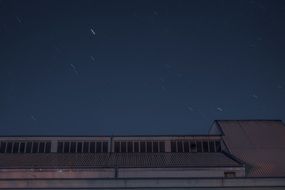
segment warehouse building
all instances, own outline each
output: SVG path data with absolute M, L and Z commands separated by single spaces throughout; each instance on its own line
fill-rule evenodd
M 172 189 L 197 189 L 201 188 L 206 189 L 255 189 L 285 189 L 285 127 L 281 120 L 218 120 L 213 123 L 208 135 L 184 135 L 136 136 L 20 136 L 10 136 L 0 137 L 0 189 L 29 189 L 33 188 L 42 189 L 66 189 L 70 188 L 77 189 L 161 189 L 165 188 Z

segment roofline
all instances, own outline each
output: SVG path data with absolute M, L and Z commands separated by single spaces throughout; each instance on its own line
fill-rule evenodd
M 280 119 L 217 119 L 213 121 L 208 131 L 208 134 L 170 134 L 152 135 L 147 134 L 139 135 L 65 135 L 61 134 L 57 135 L 39 135 L 41 134 L 33 135 L 1 135 L 0 138 L 3 137 L 90 137 L 88 138 L 93 137 L 203 137 L 224 136 L 224 134 L 222 130 L 220 131 L 223 133 L 219 135 L 213 134 L 209 134 L 209 132 L 215 122 L 216 122 L 221 130 L 221 127 L 219 124 L 219 122 L 228 121 L 233 121 L 231 122 L 238 121 L 240 122 L 245 121 L 267 121 L 284 122 Z
M 224 151 L 222 151 L 223 154 L 234 161 L 238 163 L 244 167 L 245 167 L 245 165 L 246 163 L 242 160 L 238 158 L 231 153 Z
M 221 133 L 220 136 L 225 136 L 225 134 L 220 124 L 220 122 L 239 122 L 254 121 L 260 121 L 260 122 L 264 121 L 279 122 L 280 122 L 285 125 L 281 119 L 216 119 L 218 120 L 214 120 L 211 125 L 211 126 L 208 131 L 208 134 L 212 128 L 214 124 L 217 124 L 217 126 L 219 129 Z
M 273 121 L 284 122 L 280 119 L 216 119 L 218 120 L 214 120 L 214 122 L 229 121 Z
M 31 169 L 36 171 L 37 170 L 41 171 L 46 170 L 81 170 L 90 169 L 88 170 L 97 169 L 115 169 L 113 168 L 122 169 L 131 169 L 129 168 L 136 169 L 148 169 L 146 168 L 154 169 L 152 168 L 161 169 L 170 169 L 174 168 L 178 169 L 185 168 L 189 169 L 194 168 L 192 169 L 203 168 L 243 168 L 245 167 L 241 164 L 235 161 L 235 162 L 240 165 L 221 165 L 211 166 L 207 165 L 199 166 L 189 166 L 185 165 L 177 166 L 159 166 L 155 167 L 147 166 L 148 167 L 140 166 L 133 167 L 123 166 L 118 167 L 114 166 L 105 167 L 95 166 L 96 167 L 90 166 L 63 166 L 49 167 L 37 166 L 33 166 L 32 168 L 28 166 L 20 167 L 14 166 L 16 167 L 0 167 L 0 170 L 29 170 Z M 0 181 L 2 179 L 1 177 Z
M 218 120 L 213 121 L 217 124 L 217 126 L 221 132 L 221 136 L 225 136 L 225 134 Z
M 221 137 L 222 135 L 202 134 L 188 134 L 184 135 L 180 134 L 176 134 L 170 135 L 172 134 L 169 134 L 165 135 L 4 135 L 0 136 L 0 138 L 3 137 L 89 137 L 87 138 L 94 137 L 216 137 Z

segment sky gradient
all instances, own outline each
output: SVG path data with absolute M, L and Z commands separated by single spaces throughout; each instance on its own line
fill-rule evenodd
M 206 134 L 214 119 L 285 119 L 284 109 L 285 102 L 285 0 L 248 0 L 230 1 L 226 0 L 172 1 L 114 1 L 105 0 L 99 1 L 45 0 L 0 0 L 0 125 L 1 135 L 82 135 L 155 134 Z

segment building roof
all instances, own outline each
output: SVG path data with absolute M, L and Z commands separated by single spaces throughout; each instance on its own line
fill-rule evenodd
M 214 153 L 100 153 L 92 154 L 88 153 L 76 154 L 53 153 L 47 154 L 43 153 L 35 154 L 0 154 L 0 168 L 12 169 L 29 169 L 36 168 L 40 169 L 51 168 L 106 168 L 114 167 L 123 168 L 161 168 L 192 167 L 240 167 L 243 165 L 222 152 L 218 152 Z
M 216 122 L 221 131 L 223 135 L 223 139 L 231 153 L 246 163 L 247 176 L 252 177 L 285 177 L 285 127 L 281 120 L 218 120 Z

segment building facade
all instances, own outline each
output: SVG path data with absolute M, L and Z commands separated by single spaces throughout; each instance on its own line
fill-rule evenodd
M 229 121 L 219 120 L 214 122 L 207 135 L 184 135 L 174 136 L 170 135 L 152 136 L 32 136 L 10 136 L 0 137 L 0 189 L 29 189 L 33 188 L 42 189 L 62 189 L 66 188 L 81 189 L 128 189 L 132 188 L 149 189 L 158 188 L 181 189 L 217 189 L 221 188 L 230 189 L 252 189 L 256 188 L 271 189 L 285 189 L 285 140 L 285 125 L 279 120 L 233 120 Z

